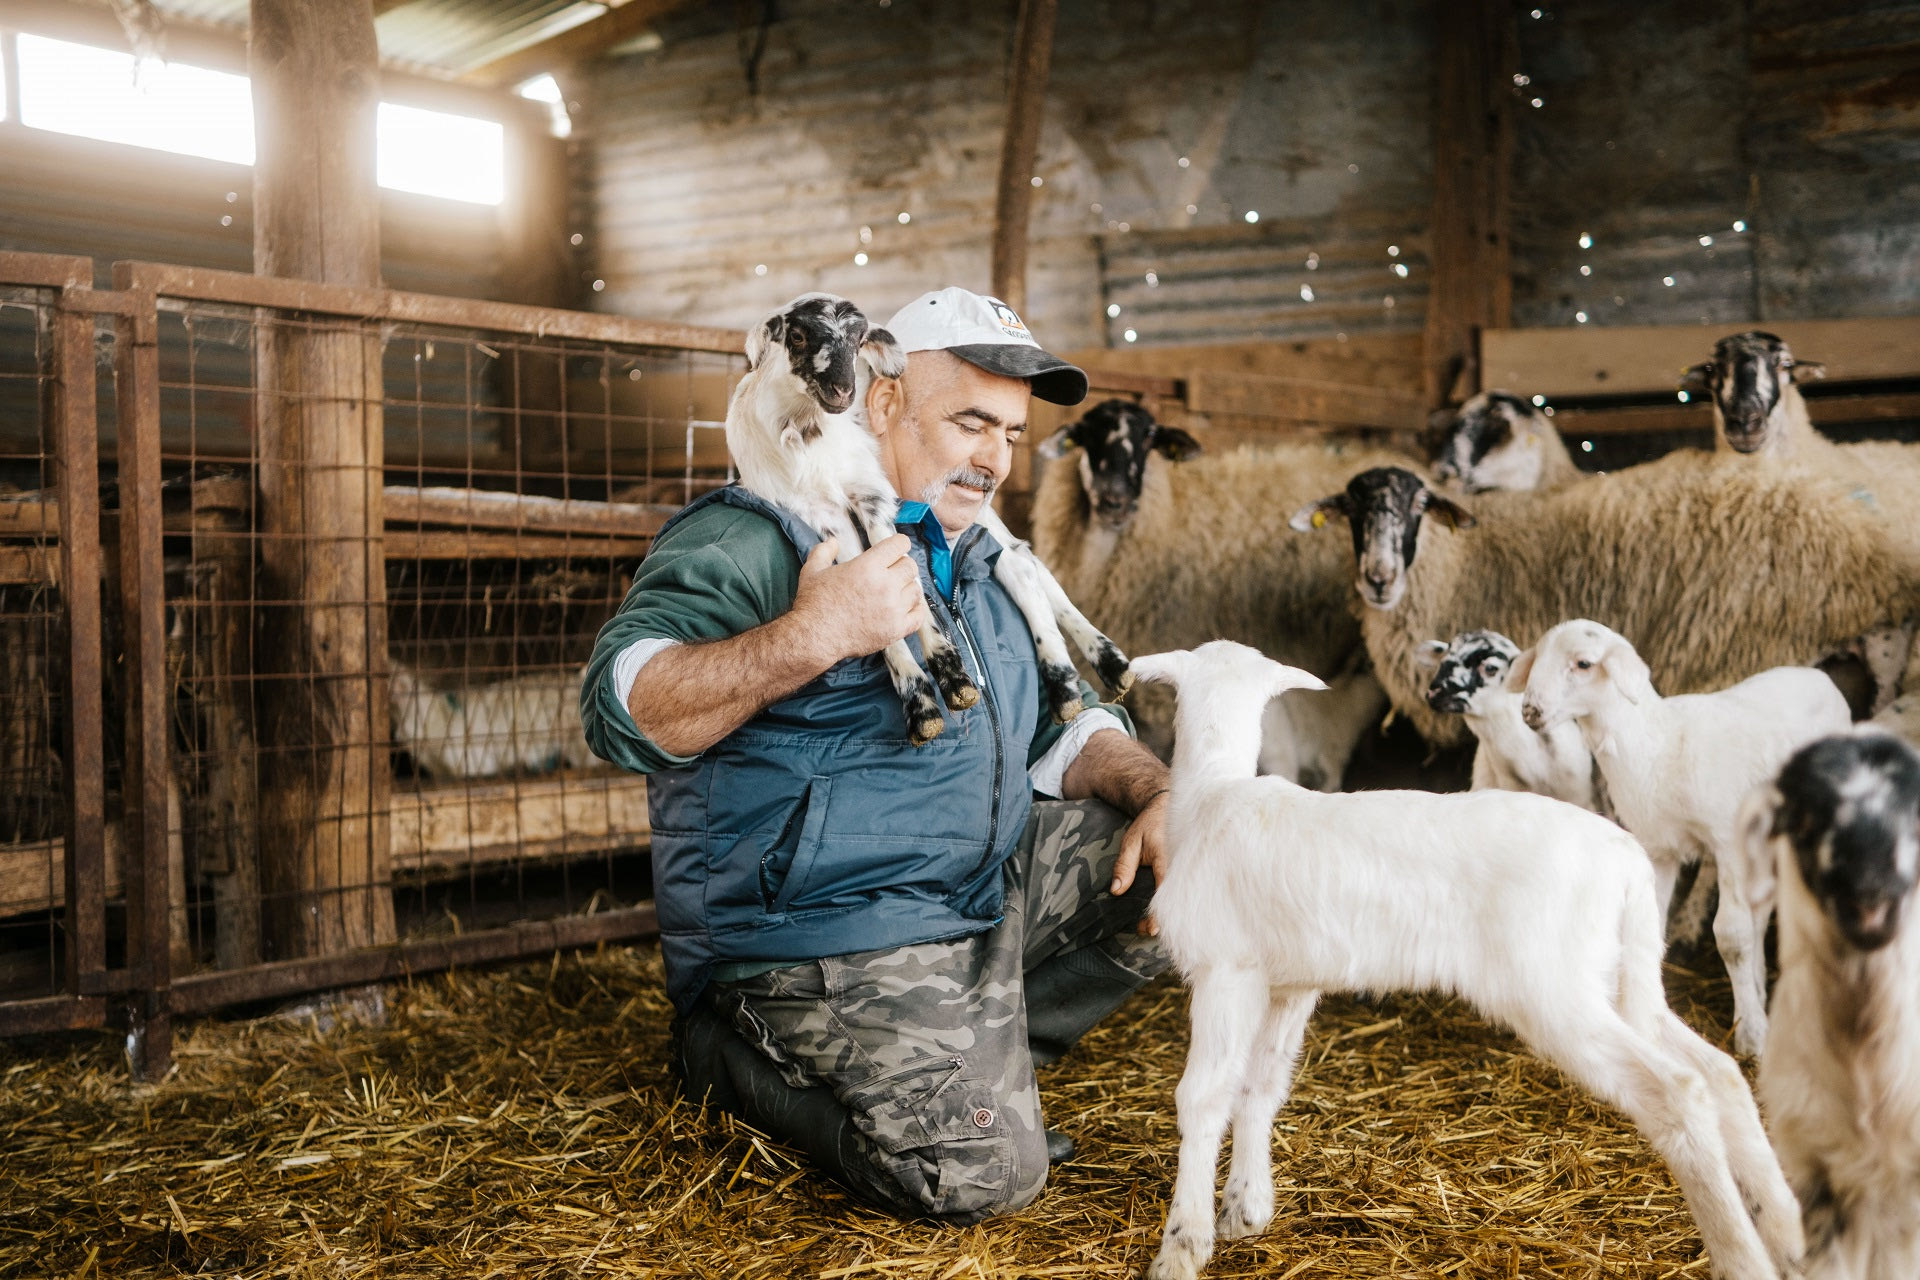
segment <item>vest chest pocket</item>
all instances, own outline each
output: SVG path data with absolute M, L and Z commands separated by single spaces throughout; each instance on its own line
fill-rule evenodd
M 760 887 L 764 909 L 778 915 L 789 910 L 797 895 L 806 887 L 819 852 L 833 781 L 829 776 L 815 776 L 810 779 L 798 805 L 789 817 L 775 843 L 762 855 L 760 863 Z

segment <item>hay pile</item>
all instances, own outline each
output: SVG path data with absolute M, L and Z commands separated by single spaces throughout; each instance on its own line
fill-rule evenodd
M 388 991 L 385 1025 L 283 1020 L 196 1024 L 179 1038 L 177 1073 L 156 1088 L 131 1088 L 110 1038 L 0 1046 L 0 1276 L 591 1276 L 939 1280 L 1135 1276 L 1155 1247 L 1174 1170 L 1174 1087 L 1184 1054 L 1184 997 L 1175 984 L 1158 982 L 1042 1077 L 1048 1121 L 1077 1135 L 1081 1151 L 1026 1213 L 964 1230 L 898 1222 L 856 1206 L 771 1142 L 674 1101 L 665 1075 L 666 1017 L 657 952 L 642 947 L 433 979 Z M 1449 1000 L 1329 1001 L 1312 1025 L 1298 1092 L 1276 1127 L 1280 1206 L 1267 1236 L 1223 1247 L 1209 1274 L 1289 1280 L 1367 1276 L 1706 1276 L 1701 1247 L 1664 1168 L 1629 1128 Z M 1667 975 L 1681 1013 L 1724 1042 L 1725 987 L 1712 956 Z

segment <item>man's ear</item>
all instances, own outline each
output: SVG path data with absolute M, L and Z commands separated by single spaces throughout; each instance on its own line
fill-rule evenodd
M 1329 496 L 1303 507 L 1292 515 L 1288 522 L 1290 528 L 1296 531 L 1305 532 L 1322 528 L 1334 517 L 1345 519 L 1350 516 L 1350 505 L 1345 491 Z
M 1435 639 L 1427 641 L 1416 650 L 1414 657 L 1414 664 L 1417 669 L 1424 671 L 1436 670 L 1449 648 L 1447 642 Z
M 784 340 L 786 321 L 784 315 L 776 314 L 747 332 L 745 344 L 745 351 L 749 369 L 758 369 L 768 349 Z
M 876 437 L 882 437 L 899 422 L 905 411 L 906 400 L 903 382 L 898 377 L 876 376 L 868 388 L 866 398 L 867 417 L 870 431 Z
M 1804 361 L 1796 359 L 1790 367 L 1792 380 L 1797 383 L 1802 381 L 1823 379 L 1826 375 L 1826 367 L 1822 361 Z
M 1474 528 L 1478 521 L 1463 507 L 1429 489 L 1422 488 L 1420 497 L 1415 502 L 1415 510 L 1432 516 L 1451 528 L 1460 529 Z
M 1150 447 L 1175 462 L 1183 462 L 1202 453 L 1202 446 L 1192 435 L 1181 429 L 1164 425 L 1155 425 Z
M 1714 362 L 1709 361 L 1691 366 L 1683 371 L 1678 388 L 1691 394 L 1704 395 L 1710 393 L 1715 367 Z
M 1516 658 L 1507 675 L 1506 687 L 1509 692 L 1524 692 L 1537 656 L 1537 646 L 1524 651 Z
M 1058 459 L 1077 446 L 1077 442 L 1073 438 L 1072 433 L 1076 424 L 1069 424 L 1061 427 L 1039 442 L 1036 446 L 1036 452 L 1039 457 L 1050 460 Z

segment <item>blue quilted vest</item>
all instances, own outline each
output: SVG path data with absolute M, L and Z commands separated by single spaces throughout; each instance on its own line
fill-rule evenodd
M 682 1012 L 691 1007 L 718 961 L 801 960 L 963 936 L 989 928 L 1001 914 L 1003 865 L 1021 837 L 1032 801 L 1025 769 L 1039 705 L 1038 671 L 1030 632 L 1012 600 L 990 574 L 1001 548 L 977 526 L 955 545 L 954 601 L 941 601 L 929 575 L 925 542 L 908 530 L 934 616 L 954 639 L 985 697 L 968 712 L 950 713 L 944 733 L 924 747 L 910 745 L 900 704 L 879 654 L 842 661 L 792 695 L 772 705 L 684 768 L 654 772 L 648 780 L 655 893 L 669 994 Z M 734 485 L 706 496 L 669 521 L 669 527 L 711 502 L 727 503 L 759 513 L 776 523 L 803 561 L 821 538 L 792 515 Z

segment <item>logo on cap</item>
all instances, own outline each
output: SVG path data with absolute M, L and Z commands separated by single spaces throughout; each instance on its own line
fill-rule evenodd
M 1001 326 L 1009 335 L 1031 341 L 1031 335 L 1017 314 L 1005 303 L 997 299 L 989 297 L 985 300 L 994 313 Z

